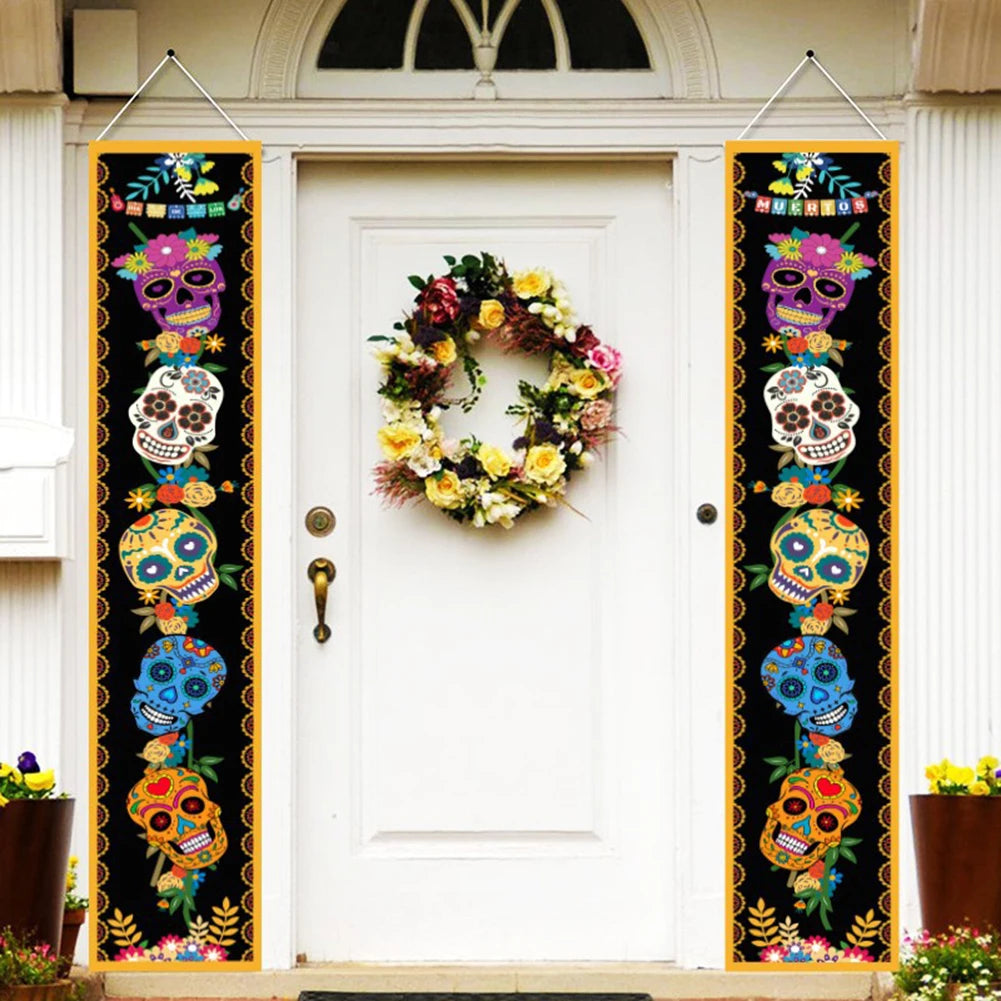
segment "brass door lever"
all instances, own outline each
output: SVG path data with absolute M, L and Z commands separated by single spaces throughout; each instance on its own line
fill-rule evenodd
M 307 571 L 308 578 L 313 582 L 317 619 L 317 624 L 313 630 L 313 634 L 318 643 L 324 643 L 331 637 L 330 627 L 325 622 L 328 591 L 329 586 L 336 577 L 336 568 L 330 560 L 323 558 L 316 558 L 310 562 Z

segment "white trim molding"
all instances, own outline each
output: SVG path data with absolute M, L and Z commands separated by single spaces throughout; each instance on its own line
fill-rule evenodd
M 347 0 L 271 0 L 263 19 L 253 54 L 248 96 L 261 100 L 280 100 L 301 97 L 393 97 L 377 87 L 377 78 L 403 79 L 399 70 L 386 73 L 325 71 L 316 69 L 317 56 L 327 32 Z M 623 0 L 647 45 L 654 72 L 587 73 L 578 75 L 593 87 L 600 84 L 598 93 L 621 94 L 626 78 L 648 77 L 653 85 L 646 96 L 701 100 L 719 97 L 719 73 L 708 27 L 698 0 Z M 554 93 L 554 73 L 506 73 L 508 95 L 522 97 L 533 85 L 541 95 Z M 439 90 L 458 86 L 463 94 L 471 95 L 479 74 L 472 72 L 464 74 L 426 74 L 427 96 L 447 96 Z M 400 97 L 414 94 L 414 83 L 425 75 L 410 73 Z M 557 74 L 568 79 L 576 74 Z

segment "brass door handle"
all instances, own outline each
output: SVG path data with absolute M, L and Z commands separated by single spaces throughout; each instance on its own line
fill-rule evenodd
M 313 631 L 314 638 L 320 643 L 326 642 L 331 637 L 331 630 L 325 621 L 328 590 L 336 575 L 336 568 L 330 560 L 323 558 L 318 558 L 311 561 L 307 570 L 308 578 L 313 582 L 317 619 L 317 624 Z

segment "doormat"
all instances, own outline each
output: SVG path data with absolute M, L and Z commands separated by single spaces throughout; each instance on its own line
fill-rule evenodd
M 792 143 L 728 142 L 728 478 L 732 505 L 728 536 L 728 909 L 728 968 L 794 969 L 803 962 L 841 970 L 846 962 L 890 969 L 897 953 L 896 816 L 896 401 L 895 350 L 897 239 L 897 143 L 828 143 L 818 152 L 802 152 Z
M 552 993 L 530 992 L 506 993 L 356 993 L 350 992 L 304 991 L 299 994 L 299 1001 L 653 1001 L 650 994 L 614 993 Z
M 258 678 L 259 414 L 257 357 L 260 145 L 248 142 L 198 144 L 91 143 L 91 650 L 91 968 L 182 970 L 192 961 L 217 969 L 258 968 L 259 864 Z

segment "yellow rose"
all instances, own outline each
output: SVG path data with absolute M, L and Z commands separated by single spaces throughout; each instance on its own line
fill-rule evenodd
M 798 507 L 804 503 L 804 489 L 802 485 L 796 482 L 788 481 L 779 483 L 772 489 L 771 498 L 774 502 L 783 507 L 790 508 Z
M 209 483 L 200 481 L 192 481 L 184 485 L 183 492 L 183 503 L 192 507 L 204 507 L 216 500 L 216 491 Z
M 566 468 L 566 461 L 557 446 L 548 443 L 531 447 L 527 452 L 524 468 L 527 478 L 537 483 L 545 485 L 552 485 L 561 477 Z
M 592 399 L 601 393 L 607 386 L 607 377 L 601 372 L 591 369 L 580 369 L 574 368 L 569 375 L 569 390 L 584 399 Z
M 440 508 L 449 509 L 454 509 L 462 506 L 463 500 L 461 489 L 461 482 L 455 471 L 447 470 L 442 473 L 440 477 L 430 476 L 425 480 L 425 493 L 431 503 Z
M 164 620 L 157 618 L 157 625 L 162 634 L 169 635 L 185 635 L 188 627 L 186 618 L 175 616 L 171 618 Z
M 494 299 L 488 299 L 481 302 L 477 323 L 481 327 L 486 330 L 492 330 L 496 329 L 502 325 L 505 319 L 505 313 L 503 305 L 498 301 Z
M 552 285 L 552 277 L 544 270 L 539 268 L 516 272 L 513 276 L 513 289 L 518 297 L 524 299 L 543 296 Z
M 54 772 L 51 768 L 47 770 L 34 773 L 29 773 L 24 776 L 24 783 L 30 790 L 38 792 L 52 789 L 55 783 Z
M 443 365 L 450 365 L 456 360 L 457 356 L 456 346 L 454 340 L 450 337 L 446 337 L 445 339 L 434 343 L 432 347 L 433 354 L 438 362 Z
M 820 881 L 808 873 L 801 873 L 795 880 L 793 887 L 794 891 L 798 893 L 810 890 L 815 890 L 820 888 Z
M 392 461 L 397 461 L 410 455 L 422 441 L 419 433 L 406 425 L 398 424 L 391 424 L 379 429 L 378 434 L 379 443 L 385 456 Z
M 811 616 L 802 620 L 800 625 L 801 631 L 804 635 L 825 635 L 829 630 L 831 626 L 831 619 L 821 620 Z
M 807 344 L 810 352 L 816 355 L 822 354 L 826 352 L 832 347 L 833 339 L 830 335 L 823 331 L 816 331 L 807 336 Z
M 988 784 L 982 780 L 978 780 L 968 784 L 968 791 L 971 795 L 978 796 L 986 796 L 990 794 L 990 790 Z
M 162 893 L 172 889 L 179 889 L 183 888 L 183 880 L 175 875 L 170 871 L 161 875 L 157 883 L 157 890 Z
M 817 750 L 817 756 L 827 764 L 838 764 L 846 758 L 846 753 L 844 747 L 837 740 L 830 740 L 825 744 L 821 745 Z
M 512 464 L 509 456 L 501 449 L 493 445 L 485 444 L 480 446 L 477 457 L 484 471 L 492 478 L 496 479 L 508 475 Z
M 159 334 L 155 339 L 155 346 L 160 352 L 168 354 L 175 354 L 180 348 L 180 336 L 176 333 L 167 331 Z
M 156 739 L 152 739 L 144 747 L 141 756 L 143 759 L 152 764 L 161 764 L 170 756 L 171 752 L 169 747 Z

